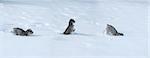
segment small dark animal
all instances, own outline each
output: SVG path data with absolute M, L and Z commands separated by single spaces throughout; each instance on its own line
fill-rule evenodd
M 66 29 L 63 34 L 68 35 L 75 31 L 73 23 L 75 23 L 75 20 L 74 19 L 70 19 L 68 27 Z
M 27 29 L 26 31 L 20 28 L 13 28 L 13 32 L 15 35 L 24 36 L 28 36 L 33 34 L 33 31 L 31 29 Z
M 124 34 L 122 33 L 120 33 L 115 29 L 116 28 L 111 25 L 107 24 L 106 31 L 106 32 L 108 35 L 119 36 L 124 36 Z

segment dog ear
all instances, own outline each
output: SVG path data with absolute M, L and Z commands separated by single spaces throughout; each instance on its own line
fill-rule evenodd
M 27 29 L 26 31 L 33 31 L 31 29 Z
M 74 19 L 70 19 L 71 22 L 75 23 L 75 20 Z

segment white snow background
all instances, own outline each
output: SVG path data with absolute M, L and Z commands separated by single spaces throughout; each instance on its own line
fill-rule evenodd
M 149 14 L 150 6 L 148 0 L 0 0 L 0 58 L 147 58 L 148 56 L 148 47 L 149 49 L 148 35 L 150 27 L 147 26 L 150 25 L 150 20 L 148 20 L 150 16 Z M 34 32 L 34 34 L 35 35 L 26 37 L 27 36 L 17 36 L 12 34 L 11 32 L 13 27 L 19 27 L 25 29 L 31 28 Z M 107 35 L 104 33 L 106 26 L 106 24 L 110 24 L 116 27 L 116 29 L 120 32 L 124 33 L 125 36 L 111 36 Z M 76 22 L 75 25 L 75 29 L 76 29 L 75 33 L 74 33 L 70 35 L 64 35 L 62 34 L 67 26 L 70 18 L 74 18 Z

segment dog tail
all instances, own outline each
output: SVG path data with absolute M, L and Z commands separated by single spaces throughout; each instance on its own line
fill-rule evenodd
M 124 34 L 122 33 L 118 33 L 119 36 L 124 36 Z

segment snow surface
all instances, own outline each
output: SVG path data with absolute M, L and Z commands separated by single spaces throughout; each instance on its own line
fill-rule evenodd
M 0 58 L 147 58 L 148 56 L 148 47 L 149 49 L 148 35 L 150 27 L 147 25 L 150 25 L 150 20 L 148 20 L 150 16 L 149 13 L 150 8 L 149 4 L 147 0 L 62 0 L 31 0 L 0 0 Z M 11 33 L 11 29 L 15 27 L 20 27 L 26 29 L 30 28 L 34 30 L 34 35 L 29 37 L 23 36 L 16 36 Z M 123 33 L 126 35 L 124 36 L 109 36 L 104 33 L 106 25 L 106 24 L 110 24 L 116 27 L 118 31 Z M 76 32 L 70 35 L 64 35 L 62 34 L 67 26 L 68 22 L 70 18 L 74 18 L 76 22 L 75 24 Z

